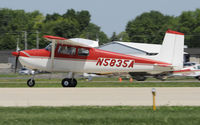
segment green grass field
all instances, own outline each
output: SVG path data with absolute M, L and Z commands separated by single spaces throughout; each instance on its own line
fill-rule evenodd
M 85 106 L 81 107 L 0 107 L 0 124 L 3 125 L 200 125 L 200 107 L 158 107 L 156 111 L 152 111 L 152 107 L 134 107 L 126 106 L 106 107 Z
M 127 82 L 120 82 L 122 83 L 116 82 L 79 82 L 77 86 L 78 87 L 200 87 L 200 83 L 198 82 L 191 82 L 193 83 L 187 82 L 180 83 L 174 82 L 165 83 L 159 82 L 155 82 L 157 83 L 151 82 L 144 83 L 142 82 L 135 82 L 131 83 Z M 26 85 L 26 81 L 22 81 L 24 82 L 17 83 L 13 82 L 5 83 L 0 83 L 0 86 L 1 88 L 6 87 L 16 88 L 19 87 L 29 87 Z M 33 87 L 60 87 L 62 88 L 60 81 L 54 83 L 44 82 L 40 83 L 42 82 L 35 83 L 37 84 Z
M 136 82 L 138 81 L 131 82 L 127 81 L 129 80 L 125 80 L 122 82 L 118 82 L 117 80 L 107 81 L 102 81 L 104 80 L 98 81 L 99 80 L 91 81 L 80 80 L 82 79 L 78 80 L 78 84 L 77 87 L 200 87 L 200 83 L 199 81 L 189 82 L 185 81 L 179 82 L 174 81 L 170 82 L 164 82 L 160 81 L 152 82 L 151 81 L 145 82 Z M 26 83 L 27 79 L 0 79 L 0 87 L 27 87 Z M 61 79 L 50 79 L 52 80 L 46 79 L 35 79 L 36 83 L 35 87 L 62 87 L 61 84 Z
M 98 106 L 74 106 L 70 107 L 0 107 L 0 125 L 200 125 L 200 107 L 175 107 L 171 106 L 157 107 L 157 111 L 152 111 L 152 107 L 146 106 L 148 107 L 134 106 L 136 107 L 126 106 L 114 106 L 112 107 L 108 106 L 104 107 Z M 177 79 L 169 79 L 170 82 L 158 82 L 158 80 L 152 79 L 146 80 L 149 82 L 138 82 L 134 81 L 130 83 L 128 80 L 123 80 L 123 82 L 118 82 L 118 78 L 96 78 L 92 81 L 87 81 L 83 79 L 78 79 L 78 87 L 200 87 L 200 82 L 193 79 L 188 80 L 193 80 L 193 82 L 188 82 L 184 81 L 189 79 L 184 79 L 182 82 L 176 82 Z M 22 77 L 14 74 L 15 75 L 0 75 L 0 87 L 27 87 L 26 82 L 29 76 L 25 76 L 23 80 L 22 78 L 17 79 L 14 77 Z M 36 79 L 36 87 L 58 87 L 62 88 L 60 83 L 62 79 Z M 157 82 L 150 82 L 151 80 Z
M 124 78 L 122 82 L 119 82 L 118 78 L 116 77 L 112 78 L 93 78 L 93 80 L 91 81 L 85 81 L 87 80 L 80 78 L 76 80 L 78 80 L 78 84 L 77 87 L 200 87 L 200 81 L 190 77 L 182 78 L 170 78 L 166 80 L 170 82 L 163 82 L 153 78 L 148 78 L 147 81 L 143 82 L 140 82 L 133 80 L 133 82 L 129 82 L 129 80 Z M 26 82 L 32 76 L 14 74 L 0 74 L 0 87 L 27 87 Z M 62 87 L 61 84 L 61 82 L 62 78 L 58 79 L 59 78 L 47 79 L 49 78 L 45 79 L 37 78 L 35 79 L 36 83 L 35 87 Z M 191 82 L 186 82 L 188 81 L 193 81 Z
M 168 80 L 172 82 L 164 82 L 157 80 L 151 79 L 144 82 L 132 81 L 134 82 L 129 82 L 129 80 L 124 80 L 121 82 L 119 82 L 117 78 L 96 78 L 92 81 L 87 81 L 84 79 L 78 79 L 78 83 L 77 87 L 200 87 L 200 81 L 198 81 L 192 78 L 193 82 L 188 82 L 183 80 L 181 81 L 177 81 L 177 79 L 170 79 Z M 24 79 L 11 79 L 7 78 L 3 79 L 1 77 L 0 82 L 0 87 L 27 87 L 26 83 L 28 79 L 28 78 L 25 77 Z M 63 79 L 35 79 L 36 83 L 35 87 L 62 87 L 61 84 L 61 80 Z

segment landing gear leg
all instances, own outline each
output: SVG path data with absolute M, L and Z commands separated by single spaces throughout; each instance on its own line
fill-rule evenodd
M 35 75 L 35 73 L 33 73 L 33 75 L 29 80 L 28 78 L 27 84 L 29 87 L 33 87 L 35 84 L 35 79 L 34 81 Z
M 63 87 L 76 87 L 77 83 L 77 81 L 74 77 L 74 73 L 72 73 L 71 76 L 71 78 L 64 78 L 61 83 Z M 70 74 L 69 72 L 68 76 Z

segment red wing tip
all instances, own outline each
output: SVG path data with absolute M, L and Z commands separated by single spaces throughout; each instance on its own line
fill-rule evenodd
M 176 34 L 180 35 L 184 35 L 184 33 L 179 32 L 171 30 L 167 30 L 166 34 L 167 33 Z
M 42 37 L 50 39 L 63 40 L 68 40 L 66 38 L 54 36 L 46 35 Z

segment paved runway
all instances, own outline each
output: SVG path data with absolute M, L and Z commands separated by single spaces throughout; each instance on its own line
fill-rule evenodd
M 108 88 L 0 88 L 0 106 L 77 106 L 88 105 L 111 106 L 127 105 L 132 106 L 152 106 L 152 94 L 151 92 L 152 88 L 144 88 L 146 87 L 140 88 L 113 88 Z M 185 106 L 200 106 L 200 87 L 195 88 L 193 87 L 173 87 L 175 88 L 169 87 L 161 87 L 156 89 L 157 93 L 156 98 L 156 105 Z

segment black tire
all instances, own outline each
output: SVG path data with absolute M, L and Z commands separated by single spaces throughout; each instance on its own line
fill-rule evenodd
M 77 80 L 75 79 L 74 79 L 67 78 L 63 79 L 61 83 L 63 87 L 76 87 L 77 83 Z
M 30 79 L 27 81 L 27 85 L 30 87 L 33 87 L 35 84 L 35 80 Z
M 64 79 L 63 79 L 61 83 L 63 87 L 70 87 L 70 79 L 66 78 Z
M 198 76 L 194 78 L 196 78 L 196 79 L 200 80 L 200 76 Z
M 75 79 L 71 79 L 70 87 L 76 87 L 77 84 L 77 80 Z

